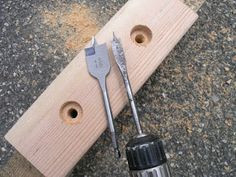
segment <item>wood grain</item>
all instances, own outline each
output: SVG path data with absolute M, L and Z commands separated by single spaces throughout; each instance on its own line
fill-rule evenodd
M 107 126 L 106 118 L 101 94 L 97 82 L 88 74 L 83 50 L 78 55 L 52 83 L 47 89 L 27 111 L 7 134 L 6 139 L 45 176 L 54 177 L 65 176 L 73 167 L 76 163 L 93 144 L 105 129 Z M 180 2 L 175 0 L 168 0 L 164 1 L 160 0 L 142 0 L 130 0 L 107 24 L 96 36 L 99 43 L 107 43 L 110 51 L 110 44 L 113 30 L 121 40 L 126 53 L 128 69 L 131 83 L 135 92 L 139 89 L 173 48 L 194 22 L 197 18 L 196 14 L 186 6 Z M 110 98 L 114 116 L 118 114 L 125 105 L 127 101 L 121 77 L 115 64 L 111 53 L 111 59 L 112 69 L 107 81 Z M 79 124 L 67 124 L 60 116 L 60 109 L 65 103 L 70 101 L 79 103 L 82 109 L 82 115 L 79 119 Z M 152 38 L 149 44 L 144 47 L 136 44 L 130 39 L 130 31 L 137 25 L 144 25 L 150 28 L 152 32 Z

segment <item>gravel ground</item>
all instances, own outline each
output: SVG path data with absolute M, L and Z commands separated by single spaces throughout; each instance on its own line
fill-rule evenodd
M 235 27 L 236 29 L 235 10 L 236 4 L 234 0 L 223 1 L 208 0 L 199 11 L 199 20 L 181 41 L 136 96 L 137 103 L 145 131 L 159 135 L 164 141 L 169 162 L 173 175 L 179 177 L 185 176 L 218 177 L 224 176 L 229 177 L 236 176 L 236 75 L 236 70 Z M 24 1 L 15 1 L 7 0 L 0 2 L 0 48 L 0 62 L 1 66 L 0 71 L 0 118 L 0 166 L 6 164 L 8 158 L 12 155 L 13 148 L 2 138 L 24 112 L 73 58 L 80 48 L 67 47 L 69 37 L 64 35 L 64 30 L 69 36 L 72 32 L 57 21 L 61 15 L 57 13 L 62 11 L 66 14 L 73 6 L 67 5 L 75 3 L 83 4 L 87 7 L 84 13 L 88 14 L 88 22 L 96 29 L 88 34 L 95 33 L 127 0 L 111 1 L 55 1 L 51 2 L 38 0 Z M 78 164 L 72 172 L 71 177 L 84 176 L 115 176 L 119 177 L 129 176 L 124 154 L 122 159 L 118 161 L 113 158 L 112 146 L 106 131 Z M 118 117 L 116 124 L 118 131 L 119 143 L 123 151 L 126 143 L 134 133 L 134 129 L 129 108 L 127 106 Z M 79 30 L 73 23 L 69 23 L 75 30 Z M 93 16 L 97 20 L 92 20 L 89 16 Z

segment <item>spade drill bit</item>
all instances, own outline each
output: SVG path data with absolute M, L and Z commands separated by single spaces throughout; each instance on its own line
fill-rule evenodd
M 92 42 L 92 46 L 88 48 L 85 49 L 87 67 L 89 72 L 93 77 L 97 79 L 101 88 L 103 96 L 104 104 L 106 111 L 109 129 L 110 129 L 113 147 L 115 151 L 115 155 L 118 159 L 121 156 L 120 153 L 117 141 L 116 136 L 115 130 L 113 122 L 113 117 L 109 100 L 106 83 L 106 77 L 109 73 L 110 71 L 110 67 L 108 50 L 106 44 L 104 44 L 98 45 L 96 41 L 95 37 L 93 37 Z
M 126 64 L 126 60 L 122 46 L 119 40 L 115 35 L 113 32 L 112 50 L 117 64 L 123 78 L 123 79 L 126 89 L 128 97 L 131 107 L 135 124 L 139 135 L 141 135 L 143 134 L 139 119 L 133 95 L 129 79 Z

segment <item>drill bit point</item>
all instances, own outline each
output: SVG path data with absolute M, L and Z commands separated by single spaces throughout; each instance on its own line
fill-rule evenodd
M 116 42 L 120 40 L 116 37 L 115 32 L 114 31 L 113 34 L 113 41 Z
M 115 34 L 115 32 L 113 32 L 113 39 L 114 41 L 118 39 Z
M 95 46 L 98 45 L 96 40 L 94 36 L 93 35 L 91 42 L 91 46 L 89 48 L 85 48 L 85 54 L 86 56 L 90 56 L 95 55 Z
M 121 154 L 119 149 L 115 149 L 115 156 L 118 160 L 121 156 Z
M 92 47 L 94 47 L 94 49 L 97 44 L 97 42 L 95 36 L 92 37 L 92 41 L 91 44 L 92 42 Z

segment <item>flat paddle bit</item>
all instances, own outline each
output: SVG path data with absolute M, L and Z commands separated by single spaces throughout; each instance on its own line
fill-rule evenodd
M 115 156 L 119 159 L 121 155 L 119 149 L 117 141 L 116 136 L 115 130 L 113 122 L 113 117 L 112 113 L 106 85 L 106 78 L 110 71 L 110 67 L 108 50 L 106 44 L 104 44 L 98 45 L 95 38 L 93 36 L 92 42 L 92 46 L 90 47 L 85 49 L 87 67 L 88 67 L 89 74 L 98 80 L 102 93 L 107 116 L 108 124 L 110 131 L 112 140 L 112 144 L 115 152 Z

